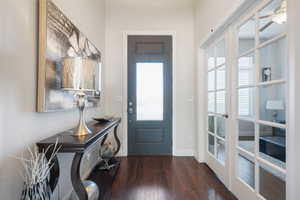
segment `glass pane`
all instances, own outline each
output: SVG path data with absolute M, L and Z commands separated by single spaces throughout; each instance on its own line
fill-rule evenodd
M 137 79 L 136 87 L 137 89 L 136 93 L 137 99 L 137 120 L 163 120 L 163 104 L 164 100 L 163 91 L 164 86 L 163 79 L 163 63 L 137 63 L 137 71 L 136 69 Z
M 287 67 L 287 49 L 286 38 L 282 38 L 284 39 L 281 39 L 271 43 L 263 48 L 260 49 L 260 55 L 261 81 L 263 82 L 268 81 L 285 79 L 285 70 Z
M 254 48 L 255 46 L 255 22 L 254 17 L 253 17 L 245 23 L 240 27 L 238 35 L 239 35 L 239 52 L 240 54 L 244 53 L 249 50 Z
M 209 91 L 214 90 L 215 90 L 215 71 L 210 71 L 208 74 L 208 89 Z
M 216 93 L 216 99 L 217 113 L 224 114 L 226 109 L 225 106 L 225 91 L 220 91 Z
M 261 120 L 274 122 L 284 124 L 286 123 L 285 116 L 285 85 L 283 84 L 277 84 L 279 85 L 263 86 L 259 87 L 260 93 L 260 118 Z
M 239 154 L 238 157 L 238 176 L 246 183 L 254 189 L 255 179 L 255 165 L 251 158 L 245 155 Z
M 208 59 L 207 57 L 208 61 L 208 70 L 213 69 L 215 66 L 215 57 L 214 48 L 210 48 L 208 51 L 207 55 Z
M 225 138 L 226 131 L 225 126 L 225 118 L 221 117 L 216 117 L 216 127 L 217 131 L 216 131 L 218 136 L 223 137 L 221 138 Z
M 255 145 L 255 126 L 253 122 L 248 121 L 244 121 L 240 120 L 242 121 L 238 121 L 238 127 L 239 133 L 238 131 L 239 137 L 238 136 L 239 143 L 239 147 L 240 147 L 247 151 L 254 153 Z
M 238 65 L 238 74 L 239 86 L 245 86 L 254 85 L 255 81 L 255 58 L 254 53 L 250 53 L 252 54 L 249 54 L 239 58 Z
M 239 95 L 238 98 L 239 116 L 244 117 L 254 117 L 254 93 L 255 89 L 253 88 L 242 88 L 244 89 L 239 89 L 238 94 Z
M 217 66 L 219 66 L 223 64 L 225 64 L 226 60 L 225 45 L 225 40 L 223 40 L 217 44 L 216 49 L 216 55 L 217 53 L 216 58 Z
M 285 129 L 282 129 L 274 127 L 264 125 L 260 125 L 259 128 L 260 134 L 259 141 L 259 145 L 260 157 L 282 168 L 285 168 L 286 154 L 286 133 Z
M 214 92 L 210 92 L 209 94 L 208 92 L 208 111 L 211 112 L 215 112 L 215 93 Z
M 208 150 L 210 153 L 214 154 L 215 139 L 213 135 L 209 134 L 208 135 L 208 141 L 209 139 L 208 146 Z
M 266 199 L 271 200 L 285 200 L 286 194 L 286 185 L 285 178 L 286 180 L 285 174 L 282 173 L 277 171 L 270 167 L 264 164 L 260 164 L 259 171 L 259 191 L 262 196 Z
M 225 89 L 226 83 L 226 68 L 227 67 L 223 66 L 217 69 L 217 76 L 216 80 L 217 84 L 217 90 L 224 89 Z
M 214 121 L 215 117 L 211 115 L 209 115 L 208 118 L 208 131 L 214 134 L 215 132 L 215 122 Z
M 260 24 L 259 34 L 260 42 L 263 42 L 269 40 L 278 35 L 279 35 L 285 31 L 287 18 L 287 6 L 286 1 L 278 0 L 274 0 L 259 12 L 259 16 Z
M 225 164 L 226 155 L 225 150 L 225 145 L 224 141 L 223 141 L 219 139 L 217 139 L 217 159 L 223 164 Z

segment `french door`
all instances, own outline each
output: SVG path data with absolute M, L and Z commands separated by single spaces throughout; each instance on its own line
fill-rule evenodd
M 286 139 L 288 135 L 286 114 L 288 105 L 287 80 L 287 35 L 286 31 L 287 13 L 287 0 L 264 0 L 247 14 L 240 22 L 231 26 L 225 34 L 206 49 L 207 85 L 207 145 L 206 162 L 229 189 L 241 200 L 265 199 L 270 200 L 286 200 Z
M 222 37 L 208 48 L 207 55 L 207 121 L 207 147 L 206 160 L 208 165 L 212 168 L 219 178 L 224 184 L 228 184 L 228 170 L 227 131 L 228 127 L 227 123 L 228 116 L 227 112 L 228 110 L 227 97 L 228 93 L 227 88 L 228 73 L 227 72 L 226 38 Z
M 237 39 L 235 65 L 234 69 L 235 73 L 234 95 L 236 103 L 234 109 L 234 132 L 236 133 L 234 155 L 235 161 L 233 169 L 233 188 L 240 199 L 257 199 L 282 200 L 286 198 L 285 188 L 286 166 L 286 123 L 287 91 L 286 93 L 287 56 L 286 15 L 287 9 L 286 0 L 273 0 L 266 1 L 255 10 L 238 25 L 236 29 L 235 34 Z

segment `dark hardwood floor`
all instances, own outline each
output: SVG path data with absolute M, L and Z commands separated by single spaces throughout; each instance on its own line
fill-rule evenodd
M 121 158 L 121 165 L 112 189 L 112 200 L 237 200 L 215 176 L 211 170 L 204 164 L 199 164 L 194 158 L 190 157 L 153 156 L 140 156 L 136 157 Z

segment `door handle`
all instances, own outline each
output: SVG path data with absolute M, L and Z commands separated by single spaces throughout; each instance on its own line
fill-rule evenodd
M 228 114 L 223 114 L 222 117 L 227 118 L 225 119 L 229 118 L 229 115 Z

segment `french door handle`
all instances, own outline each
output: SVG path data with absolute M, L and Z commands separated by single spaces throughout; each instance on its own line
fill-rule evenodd
M 229 115 L 228 114 L 223 114 L 222 117 L 227 118 L 225 119 L 229 118 Z

